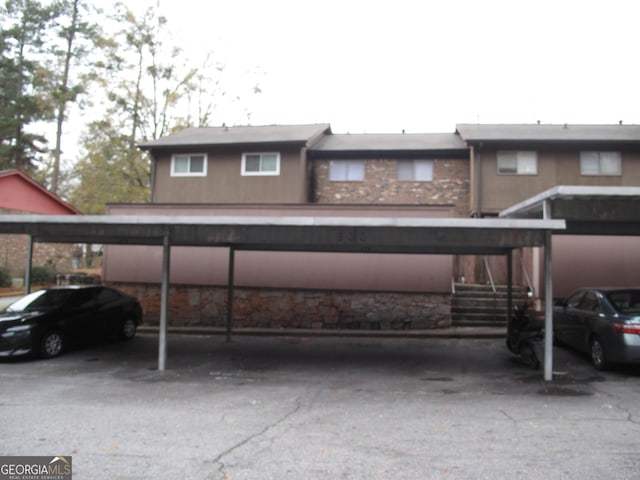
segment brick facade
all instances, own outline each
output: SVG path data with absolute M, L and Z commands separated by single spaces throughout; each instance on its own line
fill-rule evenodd
M 454 205 L 456 216 L 467 217 L 469 212 L 469 196 L 470 180 L 469 163 L 467 159 L 435 159 L 433 167 L 433 180 L 418 182 L 397 180 L 397 161 L 393 159 L 365 159 L 365 181 L 329 181 L 329 168 L 330 160 L 315 160 L 314 165 L 315 191 L 315 202 L 320 203 L 367 204 L 425 204 Z
M 28 243 L 28 236 L 24 235 L 0 235 L 0 267 L 7 270 L 12 278 L 24 278 L 27 255 Z M 72 269 L 74 265 L 73 256 L 79 254 L 75 246 L 66 244 L 48 244 L 35 242 L 33 250 L 32 266 L 50 266 L 54 272 L 66 272 Z M 19 211 L 4 208 L 0 208 L 0 215 L 31 215 L 27 212 Z
M 32 263 L 33 267 L 45 266 L 49 267 L 56 273 L 63 272 L 67 272 L 73 269 L 74 265 L 74 257 L 77 253 L 77 249 L 73 245 L 61 244 L 34 243 Z M 28 243 L 28 237 L 23 235 L 0 235 L 0 267 L 8 270 L 11 278 L 23 278 L 24 276 L 27 255 Z
M 235 288 L 234 293 L 234 328 L 350 329 L 391 330 L 444 328 L 451 325 L 450 296 L 444 294 L 328 291 L 246 288 Z M 172 286 L 169 292 L 168 316 L 170 326 L 195 326 L 222 327 L 226 326 L 227 304 L 227 289 L 222 287 Z M 145 325 L 159 325 L 161 292 L 159 285 L 112 283 L 113 286 L 138 298 L 143 306 Z

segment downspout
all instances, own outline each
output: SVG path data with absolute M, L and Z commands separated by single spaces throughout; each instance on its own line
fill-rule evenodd
M 313 171 L 313 163 L 309 156 L 309 151 L 307 147 L 303 147 L 301 150 L 300 161 L 300 170 L 302 173 L 302 203 L 314 203 Z
M 314 153 L 309 151 L 321 140 L 332 134 L 330 126 L 327 124 L 321 131 L 316 133 L 313 137 L 309 138 L 301 153 L 301 160 L 303 163 L 303 171 L 305 176 L 303 180 L 304 184 L 303 188 L 305 189 L 303 202 L 312 203 L 317 203 L 317 191 L 316 166 L 313 154 Z
M 317 187 L 316 166 L 316 162 L 313 157 L 309 159 L 307 181 L 307 186 L 308 190 L 307 195 L 307 199 L 308 203 L 317 203 Z
M 156 199 L 155 188 L 156 170 L 157 166 L 157 160 L 155 156 L 150 149 L 148 152 L 151 159 L 151 163 L 150 182 L 151 182 L 150 189 L 150 203 L 155 203 Z
M 470 146 L 471 152 L 471 172 L 470 170 L 471 193 L 470 191 L 472 205 L 471 210 L 471 216 L 474 218 L 482 218 L 481 191 L 481 158 L 482 156 L 480 150 L 482 144 L 478 144 L 477 146 L 472 145 Z M 484 261 L 489 275 L 491 275 L 486 262 L 486 256 L 483 260 L 478 257 L 474 261 L 473 272 L 472 276 L 476 281 L 482 277 L 480 261 Z
M 473 176 L 472 180 L 474 185 L 473 192 L 473 204 L 472 213 L 474 217 L 480 218 L 482 215 L 482 163 L 482 154 L 480 150 L 482 147 L 481 143 L 476 147 L 472 147 L 472 150 Z
M 469 212 L 471 217 L 475 217 L 477 210 L 477 198 L 476 171 L 477 169 L 475 148 L 471 145 L 469 154 L 470 164 L 470 179 L 469 177 L 470 185 Z

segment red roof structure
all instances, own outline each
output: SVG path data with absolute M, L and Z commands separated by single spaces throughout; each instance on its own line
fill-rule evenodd
M 17 170 L 7 170 L 5 171 L 0 171 L 0 209 L 39 214 L 64 215 L 64 214 L 77 215 L 82 213 L 70 204 L 48 190 L 25 174 Z

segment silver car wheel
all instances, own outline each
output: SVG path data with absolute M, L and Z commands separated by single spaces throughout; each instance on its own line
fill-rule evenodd
M 48 332 L 43 338 L 41 344 L 41 353 L 43 357 L 47 358 L 51 358 L 60 355 L 63 349 L 63 340 L 62 335 L 58 332 Z

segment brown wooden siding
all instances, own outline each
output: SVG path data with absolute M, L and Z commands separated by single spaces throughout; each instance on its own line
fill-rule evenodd
M 556 235 L 553 240 L 553 256 L 554 260 L 553 269 L 554 296 L 561 297 L 569 295 L 573 290 L 584 287 L 595 287 L 640 286 L 640 243 L 637 237 L 584 236 Z
M 153 198 L 154 203 L 272 203 L 301 203 L 306 201 L 306 174 L 301 150 L 289 147 L 285 149 L 270 147 L 263 148 L 232 149 L 223 151 L 215 151 L 197 150 L 198 153 L 208 153 L 207 175 L 203 177 L 192 176 L 178 177 L 171 177 L 171 154 L 159 154 L 155 163 Z M 242 154 L 253 152 L 280 152 L 280 174 L 275 176 L 243 176 L 241 172 Z
M 537 175 L 498 175 L 497 169 L 496 151 L 485 151 L 475 154 L 476 161 L 480 157 L 480 210 L 486 214 L 494 214 L 523 201 L 544 191 L 559 185 L 635 186 L 640 185 L 640 153 L 622 152 L 622 176 L 585 176 L 580 174 L 580 151 L 558 152 L 542 150 L 538 152 L 538 170 Z M 521 150 L 534 150 L 528 147 Z

